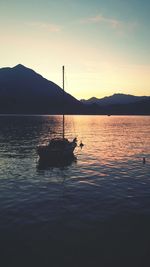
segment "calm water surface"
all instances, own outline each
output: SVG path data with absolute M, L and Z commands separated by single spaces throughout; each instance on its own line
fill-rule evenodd
M 70 139 L 76 137 L 85 144 L 83 149 L 77 148 L 75 154 L 78 159 L 67 166 L 53 167 L 46 166 L 42 168 L 39 164 L 36 149 L 38 145 L 45 143 L 52 137 L 60 136 L 62 131 L 61 116 L 0 116 L 0 234 L 1 258 L 5 264 L 0 266 L 38 266 L 94 266 L 146 266 L 150 266 L 149 254 L 150 232 L 149 228 L 150 224 L 150 116 L 66 116 L 66 137 Z M 146 157 L 146 164 L 141 160 Z

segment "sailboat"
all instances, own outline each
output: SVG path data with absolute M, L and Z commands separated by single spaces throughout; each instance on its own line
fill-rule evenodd
M 74 149 L 76 148 L 77 144 L 77 140 L 76 136 L 72 141 L 70 141 L 66 138 L 65 137 L 65 115 L 63 110 L 62 121 L 62 137 L 60 138 L 52 138 L 47 145 L 42 145 L 38 146 L 37 151 L 40 161 L 53 162 L 61 163 L 65 161 L 69 161 L 73 159 L 74 155 Z M 64 90 L 65 92 L 64 85 L 64 66 L 62 67 L 63 83 L 63 107 L 64 105 Z

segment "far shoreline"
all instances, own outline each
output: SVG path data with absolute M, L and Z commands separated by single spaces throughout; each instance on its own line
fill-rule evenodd
M 77 114 L 79 113 L 67 113 L 69 114 L 65 114 L 65 116 L 105 116 L 109 117 L 114 116 L 150 116 L 150 114 L 98 114 L 94 113 L 96 114 L 88 113 L 90 114 L 81 113 Z M 3 115 L 4 117 L 9 116 L 13 116 L 11 117 L 16 116 L 20 117 L 23 116 L 62 116 L 63 114 L 52 113 L 46 114 L 42 114 L 38 113 L 40 114 L 30 113 L 0 113 L 1 118 Z

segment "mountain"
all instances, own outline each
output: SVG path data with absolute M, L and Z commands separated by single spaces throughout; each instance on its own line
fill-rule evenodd
M 148 98 L 139 101 L 133 102 L 135 103 L 121 104 L 114 104 L 105 106 L 104 105 L 102 110 L 103 114 L 121 115 L 150 115 L 150 97 L 146 97 Z
M 116 115 L 150 115 L 150 97 L 146 96 L 140 96 L 142 97 L 137 96 L 121 94 L 114 94 L 114 95 L 100 99 L 94 97 L 89 99 L 90 100 L 81 100 L 81 102 L 85 104 L 92 114 L 98 114 L 105 115 L 109 114 Z
M 134 103 L 140 101 L 146 100 L 149 97 L 145 96 L 135 96 L 127 94 L 118 94 L 120 93 L 107 97 L 106 97 L 99 99 L 95 97 L 93 97 L 87 100 L 81 100 L 82 103 L 90 105 L 93 104 L 97 104 L 101 106 L 111 105 L 118 104 L 127 104 Z
M 141 97 L 131 95 L 119 94 L 115 94 L 109 97 L 105 97 L 101 99 L 93 98 L 86 100 L 79 101 L 69 94 L 65 92 L 57 85 L 51 81 L 49 81 L 31 69 L 30 69 L 20 64 L 12 68 L 8 68 L 10 67 L 0 69 L 0 114 L 62 114 L 63 110 L 67 114 L 109 114 L 126 115 L 133 114 L 146 115 L 150 115 L 150 97 L 145 96 Z
M 0 113 L 13 113 L 36 114 L 61 114 L 64 109 L 66 113 L 77 113 L 82 111 L 83 105 L 82 103 L 70 95 L 64 92 L 64 105 L 63 102 L 63 90 L 57 85 L 51 81 L 49 81 L 41 76 L 31 69 L 30 69 L 20 64 L 12 68 L 8 68 L 10 67 L 0 69 Z

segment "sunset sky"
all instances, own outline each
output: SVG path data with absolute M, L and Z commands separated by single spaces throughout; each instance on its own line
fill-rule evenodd
M 99 98 L 117 93 L 122 93 L 138 95 L 150 95 L 150 0 L 64 0 L 0 0 L 0 68 L 8 66 L 12 67 L 20 63 L 36 71 L 46 78 L 62 86 L 61 66 L 65 64 L 66 74 L 66 90 L 71 94 L 78 99 L 84 98 L 86 99 L 95 96 Z

